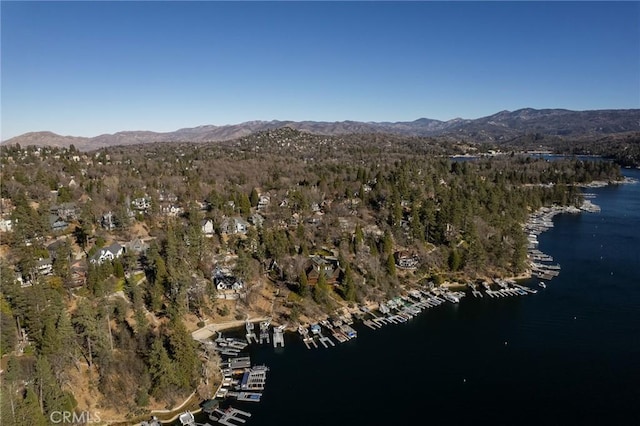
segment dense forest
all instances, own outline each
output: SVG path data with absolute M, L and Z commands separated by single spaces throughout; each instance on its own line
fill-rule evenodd
M 209 320 L 244 319 L 242 314 L 257 309 L 260 292 L 267 290 L 289 295 L 280 300 L 282 320 L 293 324 L 301 317 L 334 310 L 339 305 L 380 299 L 397 293 L 406 282 L 418 285 L 496 276 L 513 276 L 527 270 L 526 238 L 521 227 L 531 212 L 546 205 L 580 205 L 582 198 L 576 185 L 594 180 L 620 181 L 620 168 L 611 161 L 549 160 L 514 153 L 451 161 L 450 155 L 481 152 L 478 146 L 426 138 L 374 135 L 318 136 L 283 127 L 227 142 L 204 144 L 173 143 L 109 148 L 87 153 L 69 149 L 3 146 L 0 153 L 3 232 L 1 278 L 2 423 L 8 425 L 47 424 L 49 412 L 73 409 L 100 408 L 123 416 L 143 414 L 149 409 L 175 406 L 201 384 L 207 354 L 189 333 Z M 231 305 L 227 296 L 240 293 Z M 224 287 L 227 278 L 232 278 L 233 286 Z

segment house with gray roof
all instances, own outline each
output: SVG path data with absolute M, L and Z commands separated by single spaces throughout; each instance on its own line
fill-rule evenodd
M 100 264 L 106 261 L 112 261 L 117 258 L 123 255 L 126 249 L 118 243 L 115 242 L 110 245 L 99 250 L 89 259 L 92 264 Z

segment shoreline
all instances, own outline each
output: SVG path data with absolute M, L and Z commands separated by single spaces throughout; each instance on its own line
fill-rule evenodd
M 529 234 L 533 233 L 537 236 L 553 227 L 553 219 L 556 215 L 565 213 L 578 214 L 584 211 L 600 211 L 599 207 L 590 202 L 578 208 L 574 206 L 561 206 L 555 205 L 548 207 L 543 207 L 531 213 L 526 223 L 522 224 L 523 232 Z M 201 328 L 192 332 L 192 337 L 197 341 L 208 340 L 218 332 L 226 330 L 236 329 L 240 330 L 247 321 L 256 322 L 273 319 L 265 317 L 257 317 L 212 324 L 208 324 Z M 499 278 L 505 281 L 518 281 L 535 279 L 534 260 L 531 253 L 537 250 L 537 239 L 534 245 L 530 240 L 527 249 L 527 269 L 519 274 Z M 341 302 L 337 312 L 343 311 L 348 318 L 364 312 L 359 307 L 365 307 L 370 310 L 379 311 L 381 302 L 366 301 L 351 307 Z M 469 285 L 463 283 L 446 281 L 436 288 L 441 288 L 450 292 L 465 291 Z M 637 183 L 636 180 L 626 178 L 622 181 L 614 182 L 595 181 L 582 187 L 587 188 L 594 188 L 623 183 Z M 410 291 L 416 289 L 416 285 L 400 285 L 400 292 L 405 295 Z M 328 315 L 307 318 L 309 324 L 318 323 L 326 319 Z M 295 336 L 297 327 L 290 323 L 285 329 Z M 493 281 L 487 275 L 479 278 L 486 281 Z M 357 321 L 361 323 L 364 319 L 358 315 Z M 200 409 L 191 413 L 200 413 Z M 595 206 L 598 210 L 594 210 L 591 206 Z M 213 392 L 214 400 L 217 392 Z M 174 422 L 179 414 L 172 419 Z M 222 372 L 220 364 L 218 369 Z M 221 383 L 218 388 L 222 387 Z

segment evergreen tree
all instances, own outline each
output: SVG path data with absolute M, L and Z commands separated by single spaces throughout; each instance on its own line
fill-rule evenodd
M 193 385 L 198 372 L 198 367 L 199 363 L 194 342 L 191 336 L 187 331 L 180 318 L 174 317 L 170 323 L 171 329 L 171 334 L 169 338 L 169 342 L 171 357 L 173 361 L 176 382 L 182 389 L 190 389 Z
M 386 230 L 383 237 L 383 254 L 387 255 L 392 254 L 393 246 L 393 242 L 391 234 L 388 229 Z
M 252 207 L 257 207 L 259 200 L 259 196 L 258 192 L 256 188 L 253 188 L 250 194 L 250 203 Z
M 251 203 L 248 197 L 245 193 L 241 193 L 239 197 L 238 203 L 238 207 L 240 211 L 241 214 L 245 216 L 249 215 L 251 206 Z
M 55 376 L 51 365 L 45 356 L 39 356 L 36 361 L 35 368 L 35 387 L 40 406 L 42 407 L 44 413 L 48 414 L 54 411 L 69 411 L 73 409 L 73 403 L 69 395 L 63 392 Z
M 327 304 L 329 301 L 329 289 L 324 272 L 321 272 L 319 276 L 318 280 L 313 290 L 313 297 L 316 302 L 320 304 Z
M 31 387 L 27 387 L 24 399 L 18 403 L 16 408 L 15 423 L 13 423 L 17 426 L 27 425 L 32 426 L 45 426 L 49 424 L 39 405 L 37 396 Z M 5 423 L 5 419 L 3 415 L 3 426 Z
M 148 365 L 151 382 L 151 395 L 161 398 L 165 396 L 175 382 L 174 369 L 169 356 L 163 344 L 161 336 L 156 336 L 153 341 L 148 356 Z
M 15 348 L 17 341 L 15 322 L 10 306 L 3 297 L 0 301 L 0 356 L 10 352 Z
M 299 286 L 299 294 L 301 297 L 305 297 L 309 294 L 309 290 L 308 279 L 306 272 L 305 273 L 304 269 L 300 275 Z
M 462 257 L 459 252 L 456 248 L 452 248 L 449 252 L 448 260 L 448 264 L 449 268 L 452 272 L 455 272 L 459 270 L 461 266 L 462 262 Z
M 394 256 L 391 253 L 387 258 L 386 269 L 387 271 L 390 276 L 395 276 L 396 274 L 396 268 Z
M 344 290 L 345 300 L 350 302 L 355 301 L 356 297 L 356 290 L 352 272 L 350 264 L 347 264 L 345 268 L 344 285 Z

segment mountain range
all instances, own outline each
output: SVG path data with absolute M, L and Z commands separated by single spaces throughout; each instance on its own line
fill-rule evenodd
M 532 134 L 553 135 L 568 138 L 580 138 L 630 132 L 640 132 L 640 109 L 574 111 L 563 109 L 536 109 L 527 108 L 514 111 L 502 111 L 492 115 L 475 119 L 455 119 L 444 121 L 423 118 L 406 122 L 364 122 L 352 121 L 330 122 L 306 121 L 251 121 L 238 124 L 221 126 L 207 125 L 161 133 L 149 131 L 124 131 L 113 134 L 105 134 L 94 137 L 63 136 L 47 131 L 27 133 L 1 142 L 8 144 L 67 147 L 73 144 L 77 149 L 86 151 L 111 146 L 140 144 L 160 142 L 206 142 L 236 139 L 256 132 L 287 126 L 305 132 L 318 134 L 335 135 L 355 133 L 385 133 L 412 136 L 449 136 L 457 139 L 478 142 L 496 142 L 505 141 L 524 134 Z

